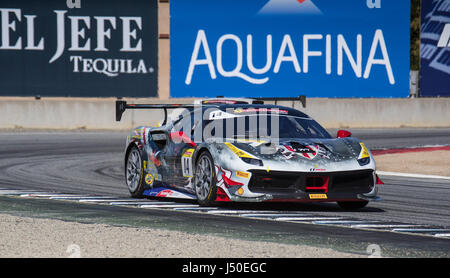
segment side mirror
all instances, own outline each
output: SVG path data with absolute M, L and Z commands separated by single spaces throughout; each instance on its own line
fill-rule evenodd
M 337 138 L 342 138 L 351 137 L 352 135 L 352 133 L 346 130 L 338 130 L 337 134 Z

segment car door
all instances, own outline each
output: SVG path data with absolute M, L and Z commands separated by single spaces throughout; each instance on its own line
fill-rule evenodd
M 192 160 L 196 145 L 193 141 L 191 128 L 193 120 L 192 113 L 188 113 L 173 123 L 173 125 L 169 132 L 169 140 L 167 146 L 164 151 L 164 155 L 167 165 L 166 175 L 167 177 L 167 183 L 173 186 L 180 187 L 184 187 L 189 186 L 190 180 L 193 176 L 193 162 Z

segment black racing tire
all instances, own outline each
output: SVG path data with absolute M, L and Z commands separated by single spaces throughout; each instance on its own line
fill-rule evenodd
M 133 146 L 128 153 L 126 158 L 125 171 L 125 181 L 127 186 L 130 193 L 133 198 L 142 198 L 145 187 L 144 176 L 145 172 L 141 152 L 137 146 Z
M 207 150 L 201 153 L 196 161 L 194 176 L 194 188 L 198 203 L 202 206 L 209 206 L 214 205 L 217 196 L 216 175 L 214 161 L 211 155 Z
M 363 208 L 370 202 L 366 201 L 338 201 L 337 203 L 341 208 L 349 210 L 355 210 Z

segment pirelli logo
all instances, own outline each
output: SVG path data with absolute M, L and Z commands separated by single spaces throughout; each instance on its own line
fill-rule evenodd
M 247 178 L 249 178 L 249 174 L 250 173 L 246 172 L 237 171 L 236 174 L 238 177 Z
M 309 194 L 309 199 L 327 199 L 327 195 L 325 194 Z

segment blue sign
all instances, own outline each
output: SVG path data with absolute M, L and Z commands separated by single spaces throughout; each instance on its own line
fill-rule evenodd
M 437 0 L 435 1 L 422 1 L 421 41 L 420 93 L 421 96 L 450 96 L 450 0 Z
M 171 0 L 171 97 L 204 97 L 222 95 L 229 97 L 286 97 L 304 95 L 311 97 L 407 97 L 409 93 L 410 5 L 410 0 L 348 0 L 344 1 L 328 0 L 254 0 L 250 1 L 234 0 Z

